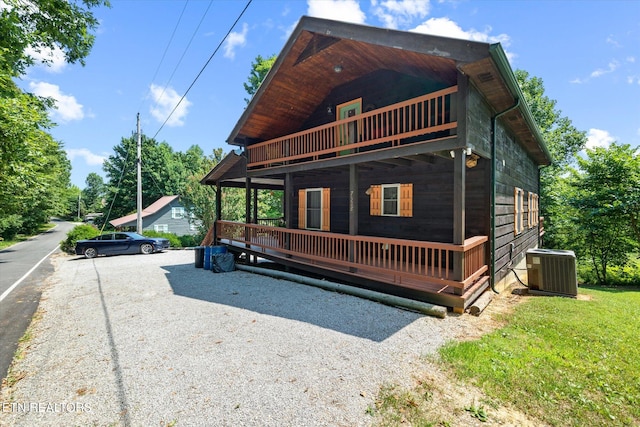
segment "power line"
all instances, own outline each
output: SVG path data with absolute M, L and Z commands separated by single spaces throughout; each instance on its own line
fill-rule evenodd
M 192 82 L 183 95 L 177 103 L 171 112 L 154 135 L 153 138 L 154 140 L 164 126 L 169 120 L 173 114 L 182 102 L 186 96 L 195 84 L 208 65 L 237 24 L 244 14 L 248 8 L 252 1 L 253 0 L 248 0 L 248 1 L 244 8 L 240 14 L 234 22 L 209 58 L 203 66 Z
M 152 78 L 151 82 L 153 83 L 157 76 L 161 66 L 164 60 L 178 28 L 179 26 L 187 6 L 190 0 L 186 0 L 183 8 L 174 28 L 170 38 L 165 48 L 161 58 Z M 141 101 L 140 105 L 138 110 L 140 110 L 144 101 L 150 93 L 150 88 L 146 94 Z
M 163 90 L 158 99 L 161 99 L 169 85 L 181 63 L 189 48 L 206 16 L 214 0 L 210 0 L 210 1 L 199 22 L 197 26 L 194 30 L 190 39 L 187 45 L 184 49 L 182 54 L 170 76 L 163 88 Z

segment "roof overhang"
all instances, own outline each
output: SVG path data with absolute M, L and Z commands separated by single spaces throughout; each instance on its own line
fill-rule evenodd
M 485 97 L 496 114 L 514 106 L 517 100 L 525 101 L 504 53 L 499 45 L 373 27 L 309 17 L 302 17 L 265 79 L 238 121 L 227 140 L 231 144 L 243 146 L 297 132 L 305 121 L 336 87 L 365 76 L 377 70 L 389 70 L 409 76 L 430 79 L 449 87 L 457 84 L 459 72 L 465 74 Z M 550 164 L 550 155 L 525 102 L 521 102 L 518 108 L 502 117 L 504 121 L 540 166 Z M 333 70 L 337 65 L 342 70 L 338 73 Z
M 235 151 L 232 151 L 224 158 L 206 175 L 199 182 L 204 185 L 216 185 L 220 184 L 221 187 L 246 187 L 247 174 L 246 171 L 246 158 L 243 154 L 239 154 Z M 251 187 L 261 189 L 276 190 L 283 189 L 285 180 L 276 178 L 251 178 Z

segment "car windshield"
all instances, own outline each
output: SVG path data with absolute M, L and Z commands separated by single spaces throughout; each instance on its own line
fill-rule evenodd
M 146 237 L 141 235 L 137 233 L 129 232 L 131 233 L 127 233 L 127 236 L 133 239 L 146 239 Z

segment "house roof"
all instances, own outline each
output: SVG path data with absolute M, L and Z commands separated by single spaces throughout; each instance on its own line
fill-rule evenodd
M 459 72 L 465 74 L 485 97 L 496 114 L 518 104 L 517 108 L 503 115 L 504 121 L 540 165 L 550 164 L 550 155 L 528 108 L 503 50 L 499 44 L 491 44 L 373 27 L 309 17 L 302 17 L 262 84 L 227 139 L 227 143 L 243 146 L 297 132 L 300 127 L 335 87 L 362 77 L 376 70 L 389 70 L 411 76 L 430 79 L 446 87 L 457 85 Z M 333 71 L 336 65 L 342 66 L 340 74 Z
M 168 205 L 173 201 L 179 197 L 177 194 L 172 196 L 164 196 L 159 199 L 147 207 L 143 209 L 141 213 L 141 217 L 144 218 L 150 215 L 154 214 L 158 212 Z M 113 220 L 109 222 L 112 226 L 117 227 L 122 226 L 128 223 L 137 221 L 137 212 L 132 214 L 121 217 Z
M 246 169 L 247 159 L 243 154 L 239 154 L 232 150 L 228 155 L 223 158 L 210 172 L 201 179 L 200 183 L 204 185 L 216 185 L 219 181 L 223 186 L 232 187 L 246 187 Z M 262 189 L 282 189 L 284 185 L 283 179 L 265 178 L 252 178 L 252 187 Z

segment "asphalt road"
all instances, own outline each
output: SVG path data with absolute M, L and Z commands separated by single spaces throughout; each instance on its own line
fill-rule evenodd
M 56 227 L 29 240 L 0 251 L 0 377 L 4 378 L 14 355 L 19 340 L 23 335 L 37 309 L 45 280 L 53 271 L 53 266 L 49 260 L 49 256 L 59 250 L 58 246 L 66 237 L 67 232 L 74 227 L 74 223 L 54 220 Z

